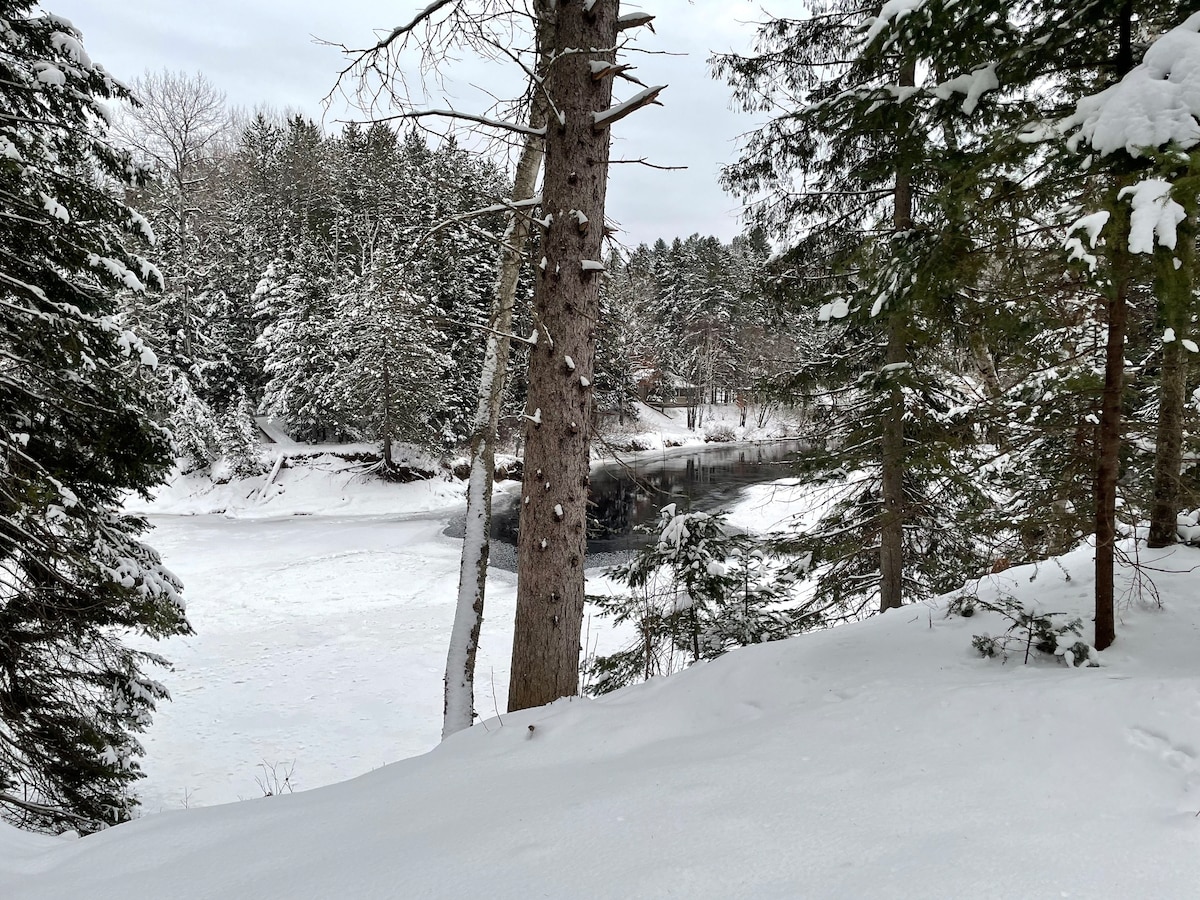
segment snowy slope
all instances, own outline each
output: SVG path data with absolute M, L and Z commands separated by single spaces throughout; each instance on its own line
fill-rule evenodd
M 0 829 L 0 896 L 7 898 L 116 898 L 717 897 L 1192 898 L 1200 892 L 1200 604 L 1196 604 L 1198 550 L 1182 548 L 1149 559 L 1164 609 L 1131 597 L 1124 610 L 1120 637 L 1099 668 L 1072 670 L 1050 662 L 982 660 L 969 649 L 971 634 L 1001 628 L 986 615 L 945 618 L 943 608 L 913 606 L 864 623 L 736 652 L 683 673 L 594 701 L 568 701 L 486 722 L 429 753 L 328 788 L 230 805 L 157 814 L 79 841 L 36 837 Z M 1053 611 L 1085 610 L 1090 589 L 1090 553 L 1084 548 L 1056 565 L 1008 570 L 981 588 L 982 597 L 1003 591 Z

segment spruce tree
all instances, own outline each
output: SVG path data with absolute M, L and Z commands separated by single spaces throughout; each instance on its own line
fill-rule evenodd
M 35 10 L 31 0 L 2 0 L 0 35 L 0 187 L 9 214 L 0 218 L 0 332 L 6 364 L 0 387 L 0 558 L 4 573 L 0 590 L 0 805 L 8 819 L 33 828 L 94 830 L 130 817 L 137 803 L 131 792 L 142 749 L 136 738 L 167 691 L 143 671 L 158 657 L 126 647 L 121 638 L 128 630 L 157 637 L 188 632 L 177 581 L 162 567 L 157 553 L 137 540 L 146 522 L 120 512 L 127 491 L 146 492 L 161 481 L 170 464 L 170 437 L 150 419 L 148 395 L 152 354 L 115 319 L 115 289 L 140 290 L 159 281 L 155 268 L 130 248 L 145 236 L 145 223 L 115 195 L 138 169 L 106 139 L 103 101 L 125 99 L 126 91 L 89 59 L 78 31 L 60 17 Z

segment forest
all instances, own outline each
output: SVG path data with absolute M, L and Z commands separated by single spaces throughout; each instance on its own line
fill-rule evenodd
M 911 759 L 934 752 L 952 782 L 960 761 L 922 728 L 921 691 L 940 698 L 975 745 L 992 726 L 952 692 L 957 684 L 1003 704 L 995 675 L 1031 666 L 1030 717 L 1076 716 L 1074 735 L 1116 729 L 1196 784 L 1193 674 L 1195 542 L 1200 541 L 1200 336 L 1200 4 L 1148 0 L 892 0 L 864 5 L 818 0 L 759 18 L 750 48 L 709 56 L 707 86 L 756 118 L 719 177 L 741 210 L 742 233 L 729 240 L 693 232 L 627 245 L 605 200 L 612 167 L 614 132 L 672 99 L 638 37 L 672 22 L 609 0 L 436 1 L 358 50 L 341 47 L 340 80 L 387 97 L 393 112 L 346 123 L 231 103 L 204 71 L 145 70 L 124 84 L 90 57 L 80 28 L 27 0 L 0 0 L 0 418 L 0 816 L 11 826 L 52 835 L 114 831 L 153 841 L 139 794 L 174 676 L 192 687 L 260 651 L 254 618 L 274 622 L 289 647 L 313 615 L 312 674 L 332 644 L 379 623 L 413 630 L 403 610 L 436 594 L 429 635 L 404 646 L 413 675 L 392 685 L 444 742 L 428 757 L 448 798 L 460 768 L 486 758 L 495 785 L 524 767 L 514 733 L 550 768 L 593 752 L 598 733 L 616 734 L 611 763 L 635 781 L 653 777 L 656 741 L 702 736 L 673 783 L 680 792 L 728 773 L 724 743 L 746 723 L 764 779 L 813 724 L 822 753 L 875 739 L 865 722 L 894 719 Z M 594 473 L 709 445 L 747 452 L 769 437 L 797 443 L 792 471 L 710 508 L 632 480 L 629 491 L 662 507 L 639 548 L 596 561 Z M 403 65 L 446 66 L 469 52 L 512 62 L 523 92 L 489 110 L 423 109 L 406 96 Z M 494 503 L 519 515 L 510 578 L 492 555 Z M 666 896 L 656 874 L 589 881 L 597 896 Z M 579 790 L 602 806 L 605 788 L 585 779 L 506 800 L 539 819 L 555 790 Z M 769 895 L 767 881 L 736 882 L 718 868 L 695 896 Z M 1079 746 L 1025 752 L 1017 734 L 1005 765 L 1054 768 Z M 35 896 L 53 896 L 96 868 L 63 858 Z M 538 863 L 502 880 L 512 894 L 544 877 L 548 897 L 567 890 Z M 820 703 L 861 698 L 876 710 L 825 722 Z M 0 889 L 26 852 L 0 832 Z M 263 758 L 263 794 L 291 793 L 290 775 Z M 714 814 L 732 822 L 756 810 L 729 788 Z M 248 822 L 231 814 L 221 832 L 231 855 Z M 230 630 L 229 659 L 192 652 Z M 285 584 L 309 563 L 322 573 L 271 594 L 263 578 Z M 433 794 L 418 815 L 456 829 Z M 139 896 L 125 872 L 113 869 L 111 896 Z M 1148 677 L 1168 686 L 1144 725 Z M 264 553 L 257 575 L 233 580 L 245 554 Z M 804 895 L 802 865 L 783 876 L 788 897 Z M 894 670 L 912 690 L 903 700 L 880 687 Z M 830 868 L 818 895 L 852 896 Z M 349 611 L 334 612 L 341 580 L 357 585 Z M 862 681 L 838 647 L 864 646 Z M 766 731 L 756 712 L 778 702 L 779 732 Z M 869 782 L 897 817 L 901 794 Z M 1111 749 L 1096 766 L 1117 773 L 1124 749 Z M 1048 815 L 1035 780 L 1025 812 Z M 980 793 L 998 800 L 1013 782 L 988 781 Z M 307 734 L 323 730 L 319 714 L 298 712 Z M 288 878 L 282 896 L 322 895 Z M 1134 679 L 1106 700 L 1102 679 Z M 656 823 L 653 790 L 635 808 Z M 802 789 L 825 791 L 837 766 Z M 855 889 L 880 891 L 882 868 Z M 835 668 L 812 674 L 805 651 Z M 767 696 L 776 678 L 796 701 Z M 396 786 L 420 781 L 397 766 Z M 1001 841 L 1020 852 L 1016 826 Z M 453 867 L 453 840 L 437 851 Z

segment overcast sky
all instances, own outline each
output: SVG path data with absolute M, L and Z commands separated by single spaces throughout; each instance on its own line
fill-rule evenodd
M 334 85 L 342 60 L 337 50 L 317 43 L 314 38 L 358 47 L 370 42 L 375 29 L 390 28 L 409 18 L 426 0 L 48 0 L 45 7 L 72 20 L 83 32 L 89 54 L 117 77 L 128 82 L 147 69 L 201 71 L 226 94 L 231 105 L 304 111 L 334 130 L 347 113 L 343 107 L 326 113 L 320 103 Z M 614 165 L 607 214 L 623 228 L 622 242 L 630 245 L 699 232 L 728 239 L 741 231 L 738 200 L 722 192 L 716 181 L 721 166 L 735 158 L 737 136 L 753 126 L 752 118 L 730 110 L 728 87 L 708 78 L 707 59 L 712 51 L 748 49 L 759 7 L 745 0 L 648 0 L 643 4 L 623 3 L 623 12 L 643 7 L 657 16 L 657 35 L 643 31 L 636 46 L 664 55 L 637 53 L 631 59 L 645 83 L 670 85 L 661 97 L 664 106 L 644 109 L 615 126 L 614 158 L 646 158 L 657 165 L 687 165 L 685 172 L 662 172 L 635 165 Z M 448 69 L 452 78 L 433 102 L 479 112 L 489 101 L 470 85 L 482 85 L 500 94 L 504 87 L 505 74 L 465 59 Z M 632 92 L 626 86 L 617 85 L 622 98 Z

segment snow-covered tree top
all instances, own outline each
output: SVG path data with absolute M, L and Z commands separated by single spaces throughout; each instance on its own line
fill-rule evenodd
M 1196 13 L 1154 42 L 1147 51 L 1143 63 L 1132 70 L 1118 83 L 1101 92 L 1081 99 L 1074 114 L 1058 123 L 1060 132 L 1066 134 L 1078 128 L 1069 139 L 1071 150 L 1087 145 L 1103 156 L 1122 151 L 1137 158 L 1148 149 L 1159 149 L 1174 144 L 1186 150 L 1200 144 L 1200 13 Z

